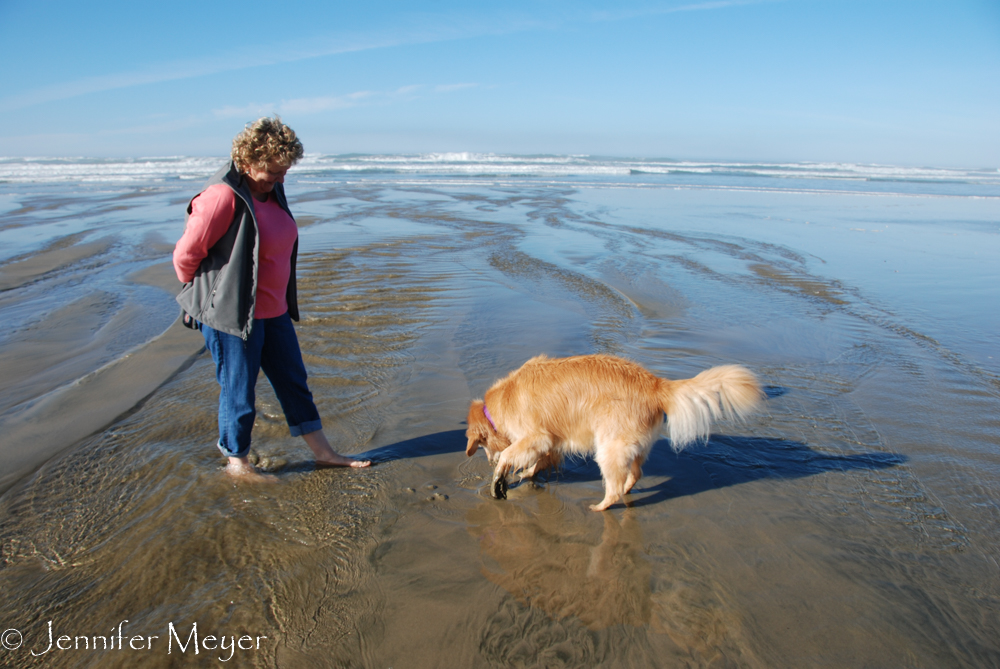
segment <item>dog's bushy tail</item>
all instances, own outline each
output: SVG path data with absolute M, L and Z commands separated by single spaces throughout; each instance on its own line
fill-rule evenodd
M 667 417 L 667 431 L 673 450 L 678 452 L 691 443 L 709 438 L 712 419 L 727 418 L 743 419 L 757 408 L 761 402 L 763 395 L 760 385 L 754 374 L 741 365 L 725 365 L 711 368 L 690 379 L 672 381 L 661 378 L 659 390 L 661 407 Z

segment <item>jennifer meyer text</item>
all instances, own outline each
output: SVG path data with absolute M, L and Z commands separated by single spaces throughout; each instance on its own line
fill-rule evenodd
M 121 651 L 142 652 L 159 651 L 171 654 L 176 652 L 181 654 L 218 653 L 217 659 L 224 662 L 229 661 L 239 651 L 257 651 L 268 637 L 260 635 L 248 635 L 200 634 L 196 622 L 187 630 L 170 622 L 162 634 L 139 634 L 127 630 L 128 620 L 123 620 L 108 634 L 85 635 L 61 633 L 50 620 L 42 634 L 30 640 L 25 637 L 20 630 L 11 628 L 4 631 L 0 639 L 0 643 L 8 653 L 29 652 L 32 656 L 39 657 L 51 653 L 68 652 Z

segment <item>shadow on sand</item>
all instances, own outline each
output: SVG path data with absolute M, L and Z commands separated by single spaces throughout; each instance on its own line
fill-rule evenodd
M 364 453 L 354 454 L 353 457 L 360 459 L 370 459 L 374 465 L 381 464 L 397 460 L 418 458 L 453 453 L 458 457 L 465 458 L 466 440 L 464 429 L 431 434 L 414 438 L 373 449 Z
M 796 479 L 831 472 L 886 469 L 905 463 L 907 458 L 898 454 L 879 452 L 848 454 L 834 454 L 817 451 L 800 442 L 790 440 L 720 435 L 712 435 L 707 443 L 693 446 L 675 455 L 666 440 L 657 441 L 643 469 L 644 477 L 626 500 L 630 506 L 643 506 L 703 492 L 765 479 Z M 453 453 L 455 457 L 465 459 L 465 431 L 455 430 L 422 436 L 370 450 L 354 457 L 370 459 L 375 465 L 393 461 Z M 539 476 L 539 482 L 554 481 L 565 483 L 601 480 L 600 470 L 592 458 L 566 460 L 560 470 Z M 643 482 L 651 477 L 666 478 L 663 482 L 647 487 Z
M 887 469 L 905 463 L 907 458 L 898 454 L 878 452 L 839 455 L 820 452 L 800 442 L 790 440 L 718 435 L 712 435 L 706 444 L 693 446 L 678 454 L 673 453 L 666 439 L 657 442 L 643 468 L 643 477 L 626 500 L 627 505 L 637 507 L 663 502 L 672 499 L 766 479 L 796 479 L 832 472 Z M 600 480 L 600 471 L 594 461 L 569 461 L 552 479 L 567 482 Z M 649 477 L 666 478 L 663 482 L 650 486 L 643 485 Z
M 465 458 L 466 440 L 464 430 L 455 430 L 426 435 L 369 450 L 365 452 L 347 454 L 357 460 L 371 460 L 373 466 L 397 460 L 412 459 L 450 453 L 455 453 L 457 457 Z M 309 472 L 316 469 L 315 463 L 310 460 L 288 463 L 276 470 L 264 469 L 274 473 L 289 474 Z

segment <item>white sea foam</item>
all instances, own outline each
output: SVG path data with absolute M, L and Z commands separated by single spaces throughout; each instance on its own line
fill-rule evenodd
M 292 174 L 310 178 L 351 179 L 391 179 L 419 177 L 431 179 L 468 178 L 486 179 L 527 178 L 559 181 L 586 179 L 617 181 L 637 186 L 645 183 L 665 185 L 690 185 L 694 182 L 704 185 L 751 187 L 770 189 L 811 189 L 805 182 L 823 181 L 855 184 L 852 189 L 879 190 L 878 183 L 960 185 L 986 187 L 988 197 L 1000 194 L 1000 172 L 993 169 L 969 169 L 895 166 L 851 163 L 763 163 L 711 162 L 608 158 L 577 155 L 513 155 L 465 152 L 403 155 L 333 155 L 307 154 L 293 169 Z M 227 161 L 225 157 L 187 157 L 180 156 L 124 159 L 60 158 L 0 158 L 0 183 L 12 184 L 77 182 L 84 183 L 133 184 L 206 179 Z
M 850 163 L 752 163 L 614 159 L 583 156 L 521 156 L 467 153 L 444 153 L 416 155 L 391 155 L 309 156 L 300 164 L 300 168 L 312 172 L 375 172 L 391 170 L 400 173 L 414 173 L 450 175 L 529 175 L 546 177 L 591 176 L 708 174 L 706 175 L 865 181 L 940 182 L 1000 184 L 995 171 L 940 168 L 919 168 Z
M 94 183 L 154 183 L 172 180 L 202 180 L 212 175 L 225 162 L 225 158 L 168 157 L 121 159 L 63 158 L 0 158 L 0 183 L 58 183 L 71 182 Z

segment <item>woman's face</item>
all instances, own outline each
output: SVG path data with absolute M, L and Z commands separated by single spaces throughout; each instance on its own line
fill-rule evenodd
M 247 172 L 246 176 L 250 190 L 255 195 L 265 195 L 271 192 L 276 183 L 282 183 L 289 167 L 273 162 L 263 166 L 251 167 Z

